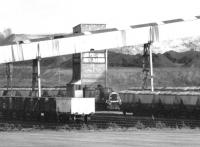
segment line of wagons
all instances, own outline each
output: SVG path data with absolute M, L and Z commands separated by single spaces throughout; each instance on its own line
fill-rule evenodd
M 0 118 L 7 119 L 31 120 L 44 121 L 54 121 L 65 122 L 72 118 L 72 120 L 81 119 L 87 121 L 90 116 L 99 110 L 109 110 L 121 111 L 125 114 L 127 113 L 131 113 L 135 116 L 149 116 L 169 118 L 179 118 L 200 119 L 200 92 L 156 92 L 128 91 L 121 91 L 119 94 L 105 88 L 102 94 L 100 90 L 92 88 L 85 90 L 83 98 L 67 98 L 63 93 L 59 91 L 54 94 L 50 94 L 46 91 L 43 91 L 43 94 L 41 98 L 26 96 L 18 91 L 14 91 L 12 94 L 8 91 L 4 91 L 0 97 Z

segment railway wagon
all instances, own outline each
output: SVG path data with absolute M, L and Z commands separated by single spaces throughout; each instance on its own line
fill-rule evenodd
M 198 92 L 169 92 L 165 91 L 161 92 L 139 91 L 135 91 L 125 90 L 127 91 L 122 91 L 120 92 L 120 96 L 122 103 L 120 110 L 126 115 L 127 112 L 131 113 L 135 116 L 149 116 L 156 117 L 175 118 L 183 118 L 196 119 L 200 119 L 200 93 Z
M 87 121 L 88 117 L 94 113 L 95 113 L 95 99 L 93 98 L 77 98 L 55 97 L 43 97 L 39 98 L 33 97 L 11 96 L 1 96 L 0 99 L 0 118 L 7 120 L 17 120 L 36 121 L 57 122 L 65 122 L 69 120 L 71 118 L 72 120 L 81 119 Z

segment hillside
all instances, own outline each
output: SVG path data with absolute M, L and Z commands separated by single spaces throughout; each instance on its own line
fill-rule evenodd
M 134 55 L 119 53 L 109 51 L 108 54 L 108 65 L 112 67 L 116 66 L 119 67 L 142 67 L 142 55 L 140 54 Z
M 165 56 L 174 63 L 176 63 L 185 67 L 200 67 L 199 56 L 200 58 L 200 53 L 199 51 L 195 51 L 191 50 L 190 51 L 182 52 L 179 53 L 174 51 L 171 51 L 164 53 L 164 57 Z
M 166 52 L 163 54 L 158 53 L 158 54 L 153 53 L 153 63 L 154 67 L 181 67 L 179 66 L 186 67 L 200 67 L 200 61 L 199 56 L 200 58 L 200 52 L 196 51 L 177 52 L 173 51 L 168 51 L 170 52 Z M 120 53 L 110 52 L 109 51 L 108 58 L 109 63 L 108 61 L 109 66 L 114 67 L 142 67 L 142 63 L 143 57 L 141 54 L 132 55 Z

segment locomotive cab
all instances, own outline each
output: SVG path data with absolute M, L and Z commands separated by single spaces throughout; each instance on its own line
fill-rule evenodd
M 119 94 L 115 92 L 111 92 L 109 95 L 108 100 L 106 100 L 107 108 L 113 110 L 119 110 L 120 109 L 121 101 Z

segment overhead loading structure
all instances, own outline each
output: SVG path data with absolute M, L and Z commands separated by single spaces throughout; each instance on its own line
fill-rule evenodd
M 156 22 L 138 25 L 132 25 L 122 30 L 115 28 L 100 30 L 80 32 L 81 33 L 76 33 L 60 36 L 53 36 L 47 39 L 39 40 L 37 39 L 21 41 L 20 43 L 16 43 L 11 45 L 3 46 L 0 47 L 0 53 L 1 51 L 0 59 L 0 63 L 4 63 L 20 61 L 35 59 L 38 54 L 38 43 L 40 48 L 39 53 L 42 59 L 43 58 L 57 56 L 82 52 L 90 51 L 90 49 L 100 50 L 105 49 L 120 47 L 134 45 L 140 45 L 150 42 L 148 41 L 155 42 L 159 37 L 159 41 L 162 41 L 172 39 L 185 37 L 190 36 L 194 36 L 194 34 L 198 35 L 200 34 L 200 30 L 195 30 L 190 28 L 197 28 L 200 24 L 199 16 L 197 16 L 192 19 L 197 21 L 184 21 L 184 19 L 178 19 L 162 21 L 157 23 Z M 159 29 L 159 36 L 157 35 Z

